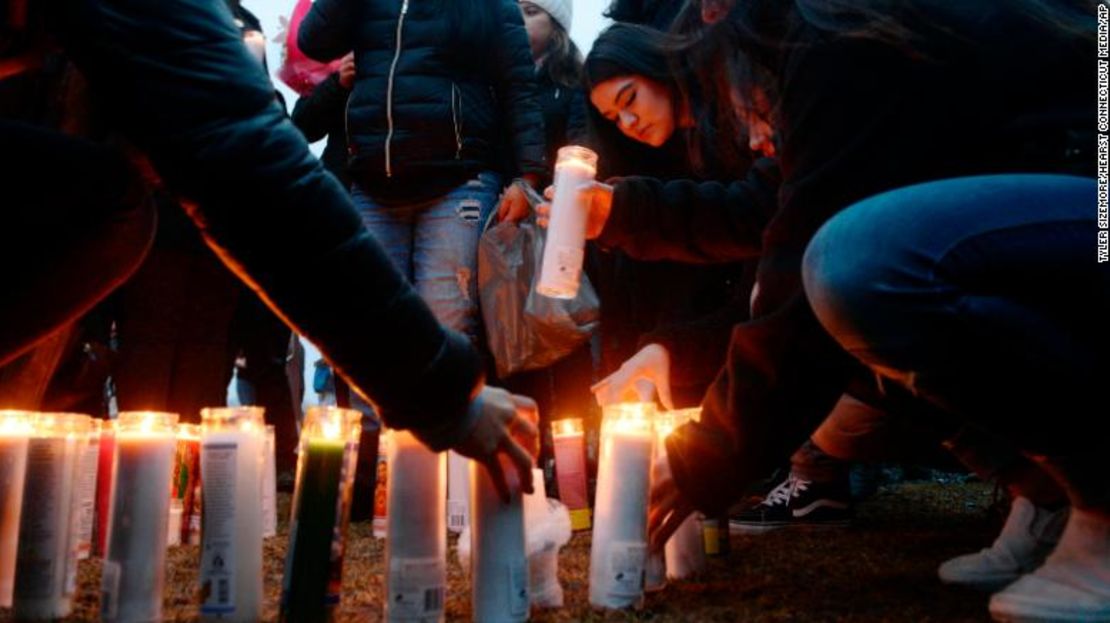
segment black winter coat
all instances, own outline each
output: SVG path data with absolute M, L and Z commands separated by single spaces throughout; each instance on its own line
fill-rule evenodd
M 349 188 L 351 180 L 347 170 L 347 146 L 345 120 L 345 111 L 346 103 L 351 91 L 339 84 L 339 73 L 333 73 L 317 85 L 310 94 L 301 97 L 296 101 L 291 117 L 293 122 L 301 131 L 309 142 L 315 142 L 327 136 L 327 140 L 321 159 L 324 165 L 344 186 Z
M 430 310 L 363 226 L 346 190 L 327 174 L 276 101 L 270 79 L 247 50 L 223 0 L 61 0 L 46 7 L 54 32 L 87 78 L 92 93 L 114 126 L 146 154 L 168 187 L 185 199 L 209 246 L 295 329 L 320 347 L 329 361 L 373 402 L 387 426 L 410 429 L 432 448 L 443 449 L 464 439 L 479 414 L 470 403 L 482 381 L 480 360 L 466 337 L 442 328 Z M 345 293 L 342 305 L 322 304 L 317 291 Z
M 546 160 L 550 172 L 556 161 L 558 149 L 568 144 L 583 144 L 587 137 L 586 122 L 586 99 L 582 89 L 570 88 L 554 83 L 546 71 L 541 68 L 537 74 L 538 100 L 542 111 L 546 142 Z M 547 175 L 546 180 L 552 179 Z
M 414 203 L 439 196 L 484 170 L 497 169 L 502 117 L 507 115 L 516 167 L 522 173 L 545 173 L 543 123 L 536 97 L 534 67 L 519 7 L 510 0 L 487 0 L 496 3 L 497 27 L 492 41 L 475 43 L 473 49 L 451 50 L 452 27 L 440 9 L 441 3 L 430 0 L 317 0 L 301 25 L 297 42 L 307 56 L 326 62 L 355 50 L 356 80 L 346 111 L 350 171 L 357 184 L 378 201 L 391 204 Z

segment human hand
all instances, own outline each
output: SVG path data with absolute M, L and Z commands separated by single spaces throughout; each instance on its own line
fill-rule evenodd
M 509 486 L 499 456 L 503 454 L 516 470 L 524 493 L 533 493 L 532 470 L 532 457 L 538 450 L 539 435 L 537 426 L 538 410 L 536 403 L 527 397 L 514 395 L 502 389 L 486 386 L 475 400 L 481 400 L 479 419 L 469 434 L 454 450 L 484 465 L 504 502 L 508 503 L 510 496 Z
M 580 185 L 578 189 L 579 195 L 578 205 L 586 206 L 588 210 L 586 230 L 586 240 L 595 239 L 600 235 L 610 215 L 612 203 L 613 186 L 599 182 L 593 181 Z M 536 209 L 537 221 L 540 225 L 546 227 L 550 216 L 550 203 L 541 203 Z M 554 196 L 554 186 L 549 186 L 544 192 L 544 196 L 549 202 Z
M 693 513 L 694 509 L 681 495 L 673 479 L 666 453 L 659 452 L 653 464 L 652 473 L 652 483 L 649 501 L 649 519 L 648 523 L 649 549 L 654 552 L 662 551 L 666 543 L 687 517 Z
M 354 61 L 354 53 L 350 52 L 342 58 L 340 64 L 338 72 L 338 80 L 340 85 L 344 88 L 350 90 L 353 86 L 356 73 L 356 69 Z
M 505 221 L 519 222 L 523 218 L 527 217 L 530 211 L 530 207 L 525 190 L 521 187 L 520 183 L 515 182 L 507 187 L 502 195 L 498 208 L 498 220 Z
M 601 406 L 629 400 L 644 401 L 651 401 L 657 392 L 660 401 L 667 410 L 674 409 L 669 380 L 669 353 L 662 345 L 653 343 L 646 346 L 622 364 L 618 370 L 590 388 Z

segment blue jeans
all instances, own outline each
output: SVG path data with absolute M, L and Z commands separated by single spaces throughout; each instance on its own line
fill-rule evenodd
M 499 176 L 491 172 L 485 172 L 434 201 L 404 206 L 384 206 L 376 202 L 355 185 L 352 192 L 355 205 L 365 225 L 408 279 L 444 326 L 476 338 L 477 328 L 477 249 L 482 226 L 495 207 L 501 189 Z
M 1093 179 L 1057 175 L 1017 174 L 959 178 L 910 186 L 872 197 L 844 210 L 821 228 L 806 250 L 803 275 L 806 294 L 821 324 L 847 351 L 881 375 L 902 384 L 921 397 L 1036 454 L 1068 456 L 1105 452 L 1105 443 L 1095 432 L 1101 430 L 1106 413 L 1107 349 L 1110 344 L 1110 264 L 1096 262 L 1096 185 Z

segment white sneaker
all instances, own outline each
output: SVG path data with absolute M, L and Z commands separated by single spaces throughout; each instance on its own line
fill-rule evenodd
M 995 620 L 1014 622 L 1110 622 L 1110 521 L 1089 512 L 1074 510 L 1056 549 L 1036 571 L 1022 577 L 990 600 L 990 611 Z
M 1009 514 L 1000 534 L 991 546 L 977 553 L 960 556 L 944 562 L 938 569 L 938 575 L 943 583 L 967 586 L 982 590 L 997 591 L 1040 566 L 1058 541 L 1063 530 L 1068 513 L 1068 506 L 1052 511 L 1035 506 L 1028 498 L 1016 497 L 1013 502 Z

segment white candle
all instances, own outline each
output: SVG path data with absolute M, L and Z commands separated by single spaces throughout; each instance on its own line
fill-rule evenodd
M 524 495 L 524 511 L 526 550 L 528 555 L 529 581 L 528 589 L 531 603 L 538 607 L 558 607 L 562 605 L 562 591 L 558 579 L 558 552 L 561 544 L 551 538 L 550 511 L 545 489 L 543 469 L 535 468 L 533 472 L 534 493 Z
M 201 620 L 214 621 L 254 622 L 261 619 L 263 594 L 262 563 L 262 518 L 260 506 L 264 439 L 263 409 L 259 407 L 207 408 L 202 410 L 201 471 L 203 497 L 200 581 L 201 597 Z
M 449 451 L 447 460 L 448 472 L 448 498 L 447 502 L 448 530 L 454 533 L 461 533 L 467 526 L 469 522 L 469 460 L 453 451 Z
M 92 543 L 93 529 L 96 512 L 96 499 L 101 429 L 101 419 L 90 419 L 90 429 L 88 437 L 79 457 L 78 475 L 75 492 L 77 508 L 77 558 L 81 560 L 89 558 L 92 552 Z
M 386 621 L 443 621 L 445 616 L 444 606 L 446 587 L 446 501 L 445 454 L 432 453 L 407 431 L 391 431 L 389 444 L 387 496 L 388 527 L 386 531 L 385 614 Z
M 261 491 L 262 531 L 264 537 L 271 537 L 276 535 L 276 475 L 275 452 L 275 430 L 273 425 L 265 425 L 266 432 L 264 454 L 265 461 L 262 474 L 263 482 Z
M 691 514 L 680 525 L 668 540 L 664 548 L 665 570 L 667 579 L 683 579 L 704 571 L 706 564 L 704 541 L 700 519 L 697 514 Z M 657 418 L 656 427 L 659 442 L 658 446 L 657 461 L 666 461 L 666 439 L 677 428 L 700 417 L 701 408 L 692 408 L 669 411 Z
M 102 569 L 101 620 L 128 622 L 161 620 L 164 588 L 167 526 L 171 493 L 171 477 L 176 443 L 175 430 L 177 414 L 150 412 L 123 412 L 118 415 L 115 442 L 115 468 L 107 550 Z
M 559 149 L 555 168 L 554 185 L 555 191 L 543 253 L 540 277 L 536 287 L 538 293 L 552 298 L 572 299 L 577 295 L 584 254 L 585 238 L 588 206 L 582 205 L 578 193 L 579 187 L 593 180 L 596 174 L 597 154 L 587 148 L 578 146 L 566 146 Z
M 33 414 L 25 411 L 0 410 L 0 607 L 11 608 L 22 501 L 28 444 L 32 429 Z
M 647 548 L 647 516 L 650 485 L 650 469 L 655 439 L 652 422 L 655 406 L 650 403 L 623 403 L 605 407 L 601 435 L 601 443 L 590 567 L 590 603 L 596 607 L 623 608 L 636 604 L 642 598 L 644 565 Z
M 516 469 L 510 461 L 499 458 L 510 492 L 510 502 L 503 502 L 485 466 L 471 461 L 471 508 L 472 512 L 471 541 L 472 620 L 495 623 L 525 621 L 529 614 L 528 570 L 525 545 L 522 491 Z
M 13 595 L 14 620 L 45 620 L 65 617 L 70 613 L 76 577 L 76 543 L 73 537 L 74 519 L 74 489 L 80 448 L 87 434 L 90 418 L 84 415 L 51 413 L 38 415 L 33 436 L 29 439 L 24 486 L 24 496 L 20 520 L 20 530 Z

